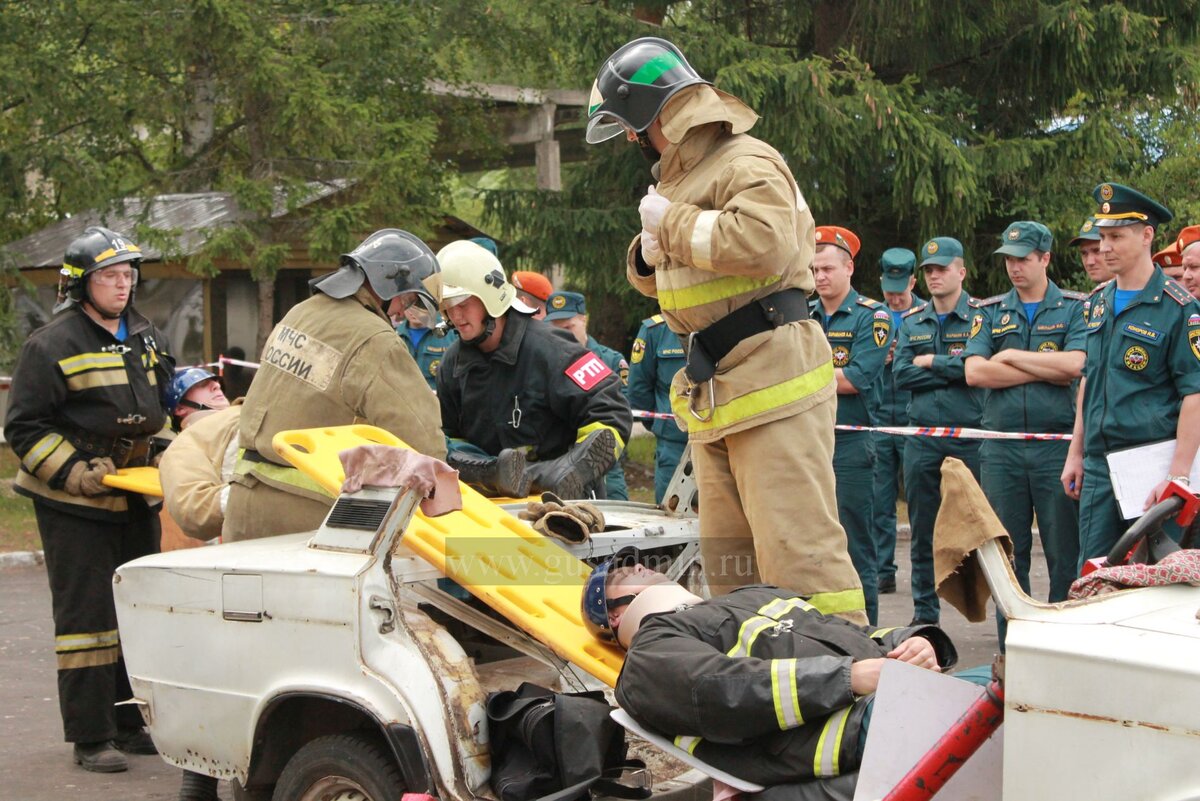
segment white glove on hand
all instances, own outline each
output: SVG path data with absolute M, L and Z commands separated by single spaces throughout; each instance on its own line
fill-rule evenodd
M 645 230 L 643 230 L 641 234 L 640 242 L 643 260 L 647 265 L 656 266 L 662 262 L 664 255 L 657 237 Z
M 662 219 L 667 209 L 671 204 L 669 200 L 659 194 L 654 185 L 650 185 L 647 195 L 641 199 L 639 206 L 639 213 L 641 218 L 643 229 L 657 236 Z

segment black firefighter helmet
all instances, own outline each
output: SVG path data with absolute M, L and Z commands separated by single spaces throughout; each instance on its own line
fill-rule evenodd
M 433 252 L 421 239 L 406 231 L 388 228 L 380 230 L 372 234 L 350 253 L 342 255 L 339 270 L 309 282 L 311 290 L 339 299 L 351 296 L 367 281 L 370 287 L 385 303 L 395 297 L 407 292 L 415 293 L 424 306 L 436 315 L 441 292 L 439 265 Z
M 127 237 L 104 227 L 92 226 L 68 245 L 60 273 L 60 299 L 53 311 L 58 312 L 76 303 L 81 303 L 86 297 L 87 276 L 101 269 L 115 264 L 130 263 L 135 272 L 129 303 L 133 301 L 133 293 L 136 289 L 142 254 L 141 249 Z

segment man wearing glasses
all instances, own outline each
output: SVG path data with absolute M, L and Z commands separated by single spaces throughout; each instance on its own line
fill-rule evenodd
M 148 465 L 151 457 L 150 437 L 164 426 L 165 415 L 160 392 L 174 374 L 165 336 L 132 306 L 142 253 L 131 240 L 107 228 L 91 227 L 69 245 L 61 272 L 60 298 L 53 321 L 32 333 L 21 350 L 14 373 L 4 433 L 22 463 L 14 484 L 17 492 L 32 499 L 43 546 L 52 595 L 59 697 L 66 741 L 74 743 L 74 761 L 88 771 L 115 772 L 127 770 L 126 753 L 152 754 L 156 752 L 135 705 L 114 706 L 132 696 L 121 655 L 111 584 L 113 570 L 122 563 L 157 550 L 160 537 L 157 510 L 150 510 L 142 495 L 109 489 L 102 479 L 119 468 Z

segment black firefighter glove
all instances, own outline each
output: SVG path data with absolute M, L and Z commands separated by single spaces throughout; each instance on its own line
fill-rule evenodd
M 543 492 L 541 502 L 530 502 L 524 511 L 518 513 L 519 518 L 530 522 L 533 528 L 544 535 L 553 537 L 569 544 L 579 544 L 587 541 L 591 533 L 599 533 L 605 529 L 605 520 L 602 512 L 593 504 L 583 501 L 566 502 L 551 492 Z
M 89 462 L 79 461 L 72 465 L 64 484 L 65 491 L 72 495 L 79 496 L 94 496 L 106 493 L 109 489 L 103 482 L 104 476 L 117 473 L 116 468 L 111 458 L 105 457 L 94 457 Z

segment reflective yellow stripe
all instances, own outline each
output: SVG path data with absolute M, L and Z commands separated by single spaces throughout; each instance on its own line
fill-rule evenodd
M 60 635 L 55 638 L 55 650 L 59 653 L 102 647 L 114 646 L 119 643 L 119 635 L 116 629 L 102 632 L 68 635 Z
M 826 388 L 834 381 L 834 369 L 831 361 L 826 361 L 814 369 L 781 383 L 752 392 L 717 406 L 709 420 L 701 422 L 688 412 L 688 398 L 679 396 L 672 392 L 671 403 L 674 414 L 686 420 L 689 432 L 700 432 L 728 426 L 761 413 L 798 401 Z
M 64 375 L 69 376 L 88 370 L 101 369 L 124 369 L 125 363 L 123 357 L 117 354 L 101 353 L 85 353 L 58 361 L 58 364 Z
M 67 670 L 95 667 L 114 664 L 118 661 L 121 651 L 119 647 L 113 646 L 104 648 L 78 652 L 58 653 L 57 658 L 57 670 Z
M 796 728 L 804 723 L 799 704 L 796 674 L 796 659 L 778 659 L 772 661 L 772 696 L 778 724 L 781 730 Z
M 757 613 L 777 620 L 797 608 L 803 611 L 808 611 L 815 608 L 803 599 L 798 597 L 794 597 L 789 599 L 777 599 L 759 609 Z
M 865 610 L 865 598 L 862 588 L 815 594 L 809 599 L 814 608 L 826 615 L 832 615 L 847 612 L 861 611 Z
M 22 459 L 22 463 L 29 472 L 36 473 L 38 467 L 64 442 L 64 438 L 59 434 L 53 433 L 45 436 L 36 443 L 25 455 Z
M 298 469 L 277 465 L 273 463 L 253 461 L 244 459 L 244 449 L 239 451 L 239 458 L 233 471 L 238 475 L 255 474 L 272 481 L 293 486 L 299 489 L 329 497 L 334 497 L 320 484 Z
M 694 224 L 690 240 L 693 265 L 698 268 L 707 270 L 712 268 L 711 253 L 713 231 L 715 224 L 721 213 L 719 210 L 710 210 L 699 213 Z
M 768 618 L 756 616 L 745 621 L 740 628 L 737 642 L 726 654 L 731 657 L 741 657 L 748 656 L 757 637 L 763 631 L 777 625 L 775 621 Z
M 697 746 L 702 742 L 702 738 L 691 736 L 685 736 L 681 735 L 675 737 L 673 742 L 675 746 L 685 751 L 690 755 L 693 754 Z
M 826 778 L 839 775 L 839 752 L 845 729 L 845 724 L 852 707 L 847 707 L 830 715 L 823 726 L 814 755 L 813 773 L 817 778 Z
M 781 282 L 781 277 L 776 275 L 765 278 L 758 278 L 747 276 L 722 276 L 712 280 L 686 287 L 671 289 L 658 289 L 659 306 L 665 311 L 678 311 L 723 300 L 750 292 L 754 292 Z
M 128 376 L 124 368 L 119 369 L 93 370 L 66 378 L 66 386 L 72 391 L 77 391 L 102 387 L 128 384 Z
M 580 443 L 595 431 L 607 429 L 612 432 L 616 441 L 616 445 L 614 449 L 614 456 L 619 458 L 625 447 L 625 442 L 616 428 L 612 426 L 599 422 L 594 422 L 582 427 L 577 430 L 576 444 Z
M 871 633 L 870 636 L 871 639 L 879 639 L 885 636 L 890 632 L 895 630 L 899 627 L 890 627 L 878 629 Z

